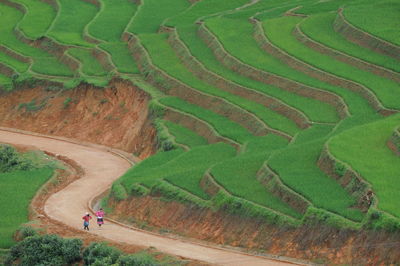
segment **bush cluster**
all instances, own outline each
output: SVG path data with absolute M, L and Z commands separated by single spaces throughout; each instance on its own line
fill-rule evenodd
M 13 171 L 20 170 L 24 170 L 24 171 L 33 169 L 34 167 L 33 163 L 30 160 L 23 157 L 12 147 L 8 145 L 0 145 L 0 173 L 10 172 Z
M 64 239 L 56 235 L 39 235 L 35 234 L 27 237 L 12 248 L 6 258 L 4 265 L 22 265 L 26 266 L 35 265 L 72 265 L 83 260 L 84 265 L 103 266 L 103 265 L 126 266 L 156 266 L 160 265 L 150 254 L 144 253 L 140 253 L 129 255 L 125 255 L 120 251 L 113 247 L 108 246 L 104 243 L 92 243 L 85 249 L 83 249 L 81 240 L 77 239 Z
M 83 254 L 83 258 L 85 265 L 91 265 L 98 266 L 105 265 L 128 266 L 155 266 L 159 265 L 152 256 L 148 255 L 150 254 L 141 253 L 130 255 L 124 255 L 118 250 L 103 243 L 92 243 L 89 247 L 84 250 Z
M 54 235 L 45 235 L 43 236 L 35 235 L 26 238 L 12 247 L 8 256 L 5 262 L 5 265 L 12 265 L 18 263 L 20 265 L 62 265 L 71 264 L 80 260 L 81 258 L 82 241 L 78 239 L 62 239 L 61 237 Z

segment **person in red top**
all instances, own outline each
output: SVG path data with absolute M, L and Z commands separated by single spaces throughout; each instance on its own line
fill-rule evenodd
M 104 216 L 105 214 L 102 208 L 100 208 L 99 211 L 98 211 L 95 213 L 97 218 L 97 223 L 100 228 L 103 223 L 104 225 Z
M 82 217 L 83 221 L 84 219 L 84 225 L 83 223 L 84 227 L 84 230 L 88 230 L 89 232 L 89 222 L 91 218 L 92 220 L 92 218 L 89 213 L 86 213 L 85 216 Z

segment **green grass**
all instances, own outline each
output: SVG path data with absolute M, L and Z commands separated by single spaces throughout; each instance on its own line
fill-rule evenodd
M 299 2 L 304 2 L 304 0 L 296 1 L 286 1 L 274 0 L 272 1 L 259 1 L 256 3 L 245 8 L 241 8 L 240 10 L 235 10 L 223 15 L 223 17 L 237 19 L 247 19 L 251 17 L 252 16 L 256 15 L 256 17 L 260 16 L 264 13 L 270 13 L 276 11 L 278 8 L 280 13 L 282 13 L 282 10 L 287 10 L 295 6 L 299 5 Z
M 320 124 L 313 124 L 313 125 L 305 130 L 301 131 L 296 137 L 294 141 L 295 144 L 298 144 L 310 142 L 317 139 L 323 138 L 329 135 L 333 131 L 334 127 L 334 125 Z
M 203 137 L 197 134 L 191 130 L 185 127 L 170 121 L 163 121 L 164 125 L 167 127 L 170 134 L 174 136 L 176 141 L 176 142 L 187 146 L 191 148 L 198 146 L 205 145 L 209 142 Z
M 1 86 L 7 89 L 8 88 L 12 85 L 12 81 L 11 78 L 4 75 L 0 73 L 0 86 Z
M 249 131 L 240 125 L 230 120 L 225 117 L 215 113 L 207 109 L 201 108 L 200 106 L 194 105 L 184 101 L 179 98 L 173 97 L 168 97 L 160 99 L 160 103 L 178 110 L 192 115 L 196 117 L 201 120 L 205 121 L 211 125 L 220 135 L 228 138 L 240 143 L 245 143 L 247 140 L 252 138 L 253 136 Z
M 37 48 L 32 47 L 18 40 L 14 34 L 13 29 L 22 18 L 22 13 L 15 9 L 5 5 L 0 4 L 0 13 L 2 14 L 0 17 L 0 24 L 3 25 L 0 29 L 0 43 L 9 48 L 23 55 L 32 57 L 33 61 L 32 70 L 38 73 L 49 75 L 72 76 L 72 71 L 65 65 L 59 62 L 55 57 L 44 51 Z
M 360 59 L 395 71 L 400 72 L 400 65 L 396 59 L 380 54 L 371 52 L 371 50 L 355 44 L 346 40 L 342 35 L 333 30 L 333 24 L 336 14 L 332 13 L 326 13 L 317 15 L 311 16 L 301 23 L 301 30 L 310 38 L 333 49 L 340 51 L 349 55 Z
M 190 25 L 194 23 L 199 19 L 213 14 L 217 14 L 224 11 L 234 9 L 239 7 L 249 2 L 246 0 L 235 0 L 225 1 L 207 0 L 203 0 L 196 3 L 190 8 L 181 13 L 166 21 L 166 25 L 171 26 L 175 26 Z
M 132 55 L 129 50 L 127 44 L 122 42 L 117 42 L 119 43 L 103 43 L 98 46 L 108 52 L 111 56 L 114 64 L 117 68 L 119 72 L 125 73 L 138 74 L 139 72 L 137 65 L 134 60 Z
M 201 40 L 196 34 L 197 28 L 195 25 L 190 25 L 199 18 L 208 14 L 215 14 L 222 11 L 233 9 L 246 3 L 248 1 L 242 1 L 229 1 L 229 4 L 219 1 L 202 1 L 196 4 L 194 7 L 166 22 L 167 25 L 173 26 L 177 27 L 180 36 L 190 50 L 190 52 L 210 70 L 227 79 L 235 82 L 243 86 L 251 88 L 260 92 L 274 96 L 305 112 L 312 120 L 328 122 L 337 121 L 337 115 L 331 106 L 325 105 L 317 101 L 304 97 L 300 97 L 271 86 L 252 80 L 236 74 L 236 73 L 225 68 L 216 60 L 211 51 Z M 261 1 L 247 8 L 251 12 L 255 13 L 256 11 L 271 5 L 270 1 Z
M 29 63 L 25 63 L 18 60 L 2 52 L 0 52 L 0 62 L 1 62 L 11 67 L 17 71 L 17 72 L 22 73 L 27 71 L 29 67 Z
M 73 76 L 73 72 L 68 66 L 63 64 L 54 57 L 34 57 L 33 60 L 33 64 L 31 68 L 32 71 L 38 73 L 45 75 L 58 76 L 70 77 Z
M 334 1 L 308 1 L 308 3 L 304 5 L 304 4 L 298 9 L 294 12 L 297 13 L 311 15 L 322 13 L 332 12 L 336 12 L 339 8 L 344 6 L 350 2 L 347 0 L 336 0 Z M 355 1 L 351 1 L 354 2 L 359 1 L 357 0 Z
M 130 21 L 137 9 L 137 5 L 129 0 L 101 0 L 102 7 L 101 10 L 94 20 L 89 24 L 88 31 L 91 35 L 98 39 L 108 42 L 116 42 L 120 41 L 121 36 L 124 30 Z
M 198 36 L 196 33 L 198 27 L 194 26 L 179 27 L 178 30 L 179 36 L 189 49 L 192 55 L 196 57 L 207 69 L 219 75 L 228 80 L 230 80 L 238 84 L 264 94 L 274 97 L 295 108 L 301 111 L 312 121 L 325 122 L 335 122 L 339 120 L 335 109 L 331 106 L 316 100 L 307 97 L 303 97 L 257 81 L 245 77 L 240 75 L 235 72 L 230 70 L 225 67 L 217 60 L 212 52 Z
M 211 19 L 207 21 L 206 25 L 218 38 L 228 52 L 242 61 L 259 69 L 267 71 L 299 82 L 308 85 L 321 89 L 333 92 L 342 97 L 345 101 L 349 108 L 350 113 L 354 114 L 361 113 L 373 113 L 375 112 L 369 105 L 366 100 L 362 98 L 357 94 L 348 90 L 338 87 L 332 86 L 326 83 L 319 81 L 308 76 L 289 67 L 277 59 L 266 53 L 259 47 L 253 37 L 253 25 L 246 21 L 219 18 L 217 19 Z
M 56 16 L 56 13 L 52 6 L 42 1 L 38 0 L 12 0 L 23 5 L 24 5 L 27 10 L 26 14 L 22 20 L 19 25 L 19 29 L 29 38 L 33 39 L 37 39 L 45 35 L 47 31 L 51 25 Z
M 219 89 L 212 86 L 199 79 L 184 66 L 169 45 L 163 35 L 140 35 L 140 39 L 152 58 L 152 62 L 169 74 L 191 87 L 208 94 L 226 99 L 229 102 L 255 115 L 265 123 L 271 127 L 289 134 L 290 135 L 294 135 L 300 130 L 293 121 L 279 114 L 274 112 L 260 104 L 254 102 Z
M 296 211 L 283 202 L 277 197 L 268 192 L 266 188 L 262 186 L 260 182 L 256 178 L 256 173 L 261 167 L 268 156 L 267 154 L 260 154 L 256 155 L 245 155 L 239 156 L 221 163 L 212 168 L 211 172 L 217 182 L 225 188 L 229 192 L 235 196 L 243 198 L 296 218 L 301 218 L 301 215 Z
M 396 0 L 391 0 L 377 1 L 365 0 L 356 5 L 347 7 L 344 10 L 344 15 L 347 20 L 356 27 L 357 27 L 369 33 L 392 43 L 398 46 L 400 45 L 400 31 L 399 33 L 400 23 L 399 15 L 400 9 L 400 2 Z
M 166 179 L 175 185 L 184 189 L 204 199 L 208 199 L 208 195 L 199 187 L 199 183 L 205 172 L 209 168 L 213 165 L 223 160 L 231 158 L 235 155 L 236 151 L 232 146 L 222 143 L 196 147 L 187 152 L 178 151 L 166 152 L 160 154 L 155 160 L 150 158 L 150 162 L 146 163 L 147 160 L 140 164 L 129 170 L 126 174 L 121 177 L 121 183 L 129 192 L 131 186 L 136 183 L 149 187 L 153 186 L 160 179 Z
M 79 0 L 58 0 L 60 7 L 59 13 L 54 21 L 54 22 L 47 35 L 55 39 L 59 42 L 64 44 L 85 46 L 88 47 L 92 47 L 94 44 L 89 43 L 83 39 L 83 35 L 85 26 L 91 21 L 98 11 L 97 7 L 87 2 Z
M 302 21 L 302 18 L 294 17 L 284 17 L 280 18 L 268 20 L 263 23 L 265 33 L 270 40 L 276 45 L 285 51 L 299 59 L 315 67 L 327 72 L 346 79 L 351 80 L 363 85 L 377 95 L 378 99 L 380 99 L 384 106 L 396 109 L 400 109 L 400 87 L 398 83 L 352 66 L 339 61 L 329 56 L 320 53 L 306 46 L 302 43 L 296 40 L 296 38 L 291 34 L 295 26 Z
M 280 149 L 286 147 L 288 144 L 288 140 L 282 137 L 272 134 L 267 134 L 267 135 L 259 137 L 255 137 L 248 141 L 245 146 L 244 153 L 249 154 L 269 153 L 274 150 Z
M 329 148 L 333 155 L 340 160 L 348 164 L 362 176 L 365 180 L 371 184 L 374 191 L 379 200 L 378 207 L 400 218 L 400 210 L 399 208 L 400 196 L 398 192 L 400 188 L 399 175 L 400 177 L 400 157 L 396 156 L 387 146 L 387 142 L 391 136 L 394 129 L 400 125 L 400 116 L 399 114 L 345 131 L 331 139 L 329 142 Z
M 317 167 L 316 163 L 321 152 L 324 143 L 324 139 L 320 139 L 315 141 L 300 145 L 291 146 L 287 149 L 276 152 L 267 163 L 280 177 L 285 184 L 311 201 L 317 207 L 322 208 L 338 214 L 355 221 L 361 221 L 364 215 L 357 209 L 351 208 L 356 202 L 334 179 L 326 175 Z
M 1 189 L 0 198 L 0 209 L 2 214 L 0 217 L 0 248 L 8 248 L 15 243 L 12 237 L 16 229 L 23 223 L 28 222 L 28 209 L 29 203 L 41 185 L 51 177 L 53 170 L 49 168 L 41 168 L 43 169 L 28 171 L 17 171 L 9 173 L 0 173 L 0 185 Z
M 185 0 L 163 0 L 161 5 L 159 0 L 146 0 L 139 8 L 137 13 L 132 21 L 131 25 L 129 26 L 128 31 L 136 34 L 147 33 L 153 33 L 157 32 L 159 28 L 163 23 L 164 20 L 178 14 L 188 8 L 190 5 L 189 1 Z
M 17 52 L 26 56 L 47 57 L 52 56 L 39 49 L 30 46 L 18 40 L 15 35 L 13 31 L 14 28 L 21 19 L 22 19 L 23 15 L 21 12 L 13 8 L 0 3 L 0 12 L 1 14 L 0 19 L 0 23 L 3 27 L 0 27 L 0 43 Z
M 107 74 L 107 73 L 103 67 L 96 58 L 92 55 L 93 50 L 89 49 L 79 48 L 70 48 L 69 50 L 68 48 L 68 53 L 77 59 L 81 62 L 81 71 L 85 74 L 91 76 L 102 76 Z

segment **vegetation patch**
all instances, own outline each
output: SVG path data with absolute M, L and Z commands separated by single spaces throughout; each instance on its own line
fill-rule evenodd
M 0 183 L 2 190 L 0 197 L 0 209 L 3 214 L 0 218 L 0 248 L 8 248 L 14 244 L 13 235 L 16 229 L 23 223 L 28 222 L 28 208 L 30 201 L 41 186 L 52 176 L 57 165 L 51 162 L 51 159 L 43 154 L 35 152 L 35 153 L 20 154 L 12 147 L 5 145 L 0 145 Z

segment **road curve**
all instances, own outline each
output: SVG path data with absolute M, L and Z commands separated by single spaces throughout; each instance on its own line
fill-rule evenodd
M 72 183 L 62 190 L 52 195 L 45 203 L 45 212 L 51 218 L 78 229 L 82 229 L 82 215 L 88 211 L 88 202 L 93 198 L 109 188 L 113 181 L 122 175 L 130 166 L 126 160 L 103 149 L 76 144 L 68 141 L 23 133 L 18 133 L 0 129 L 0 142 L 18 145 L 30 145 L 42 150 L 65 156 L 75 161 L 84 169 L 85 173 L 80 179 Z M 290 263 L 262 257 L 249 255 L 235 251 L 178 240 L 129 228 L 109 222 L 99 230 L 93 221 L 90 233 L 99 235 L 110 240 L 139 246 L 154 247 L 162 252 L 219 265 L 249 265 L 253 266 L 262 265 L 290 265 Z

